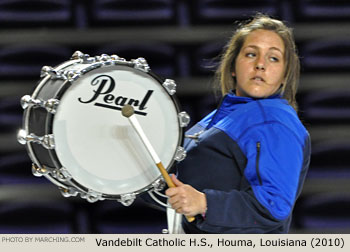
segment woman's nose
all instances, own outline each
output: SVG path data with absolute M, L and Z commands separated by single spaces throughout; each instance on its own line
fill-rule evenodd
M 257 64 L 256 67 L 257 70 L 261 70 L 264 71 L 265 69 L 266 68 L 262 65 L 260 64 Z
M 257 60 L 255 68 L 257 69 L 255 70 L 259 70 L 264 71 L 265 69 L 265 63 L 263 58 L 259 57 Z

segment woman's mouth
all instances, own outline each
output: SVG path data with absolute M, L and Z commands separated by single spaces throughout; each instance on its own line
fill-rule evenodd
M 260 82 L 265 82 L 265 81 L 262 77 L 258 76 L 254 76 L 252 79 L 253 81 Z

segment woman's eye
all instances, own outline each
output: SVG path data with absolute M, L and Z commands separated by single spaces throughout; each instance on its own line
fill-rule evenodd
M 279 62 L 279 59 L 276 57 L 270 57 L 270 60 L 273 62 Z
M 256 56 L 256 54 L 254 53 L 246 53 L 246 57 L 250 57 L 251 58 Z

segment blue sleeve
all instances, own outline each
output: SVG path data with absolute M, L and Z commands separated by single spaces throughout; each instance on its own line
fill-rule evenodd
M 303 163 L 303 145 L 302 136 L 298 136 L 284 125 L 277 123 L 266 123 L 251 128 L 245 132 L 236 140 L 247 159 L 247 164 L 244 171 L 244 178 L 248 186 L 241 190 L 232 190 L 228 192 L 216 190 L 204 190 L 207 198 L 207 204 L 208 208 L 205 219 L 197 224 L 204 230 L 209 230 L 217 232 L 223 232 L 225 228 L 234 229 L 244 232 L 250 233 L 257 232 L 267 232 L 274 229 L 290 215 L 295 201 L 296 194 L 298 190 L 300 173 Z
M 272 215 L 277 219 L 282 220 L 288 217 L 294 204 L 299 182 L 299 177 L 303 162 L 303 144 L 295 134 L 285 126 L 278 123 L 270 123 L 249 131 L 242 139 L 242 144 L 248 158 L 248 162 L 245 172 L 245 176 L 251 185 L 255 196 L 263 206 L 267 208 Z M 257 146 L 260 142 L 260 152 Z

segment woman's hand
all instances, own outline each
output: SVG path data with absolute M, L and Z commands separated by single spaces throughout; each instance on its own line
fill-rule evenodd
M 172 188 L 167 189 L 165 193 L 169 198 L 169 202 L 173 208 L 178 213 L 183 214 L 187 216 L 194 216 L 198 214 L 202 214 L 206 212 L 207 206 L 206 197 L 204 193 L 198 191 L 191 186 L 183 183 L 179 180 L 178 180 L 174 174 L 172 174 L 171 178 L 174 183 L 177 186 Z

